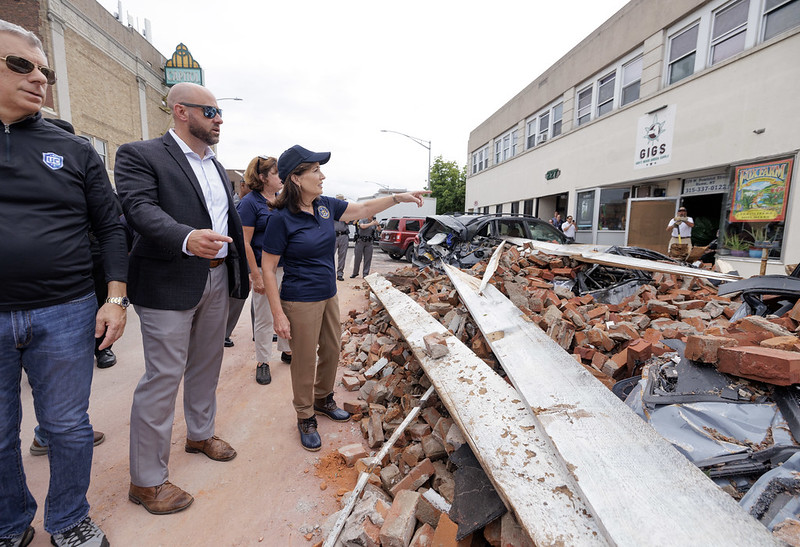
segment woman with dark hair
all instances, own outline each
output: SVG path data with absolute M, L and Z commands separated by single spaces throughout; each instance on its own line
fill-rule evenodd
M 340 350 L 340 319 L 334 262 L 335 237 L 334 220 L 349 221 L 372 216 L 398 203 L 407 202 L 422 206 L 424 191 L 402 193 L 358 203 L 353 203 L 322 195 L 323 174 L 319 166 L 328 162 L 331 153 L 316 153 L 296 145 L 282 153 L 278 161 L 278 171 L 284 187 L 277 200 L 265 232 L 262 263 L 265 290 L 271 306 L 276 333 L 289 339 L 292 350 L 292 367 L 293 404 L 297 413 L 301 444 L 306 450 L 315 451 L 321 448 L 315 414 L 322 414 L 335 421 L 348 421 L 351 415 L 338 406 L 332 397 Z M 275 273 L 280 257 L 284 260 L 284 276 L 280 291 Z
M 251 191 L 242 198 L 237 207 L 242 223 L 247 258 L 250 270 L 250 281 L 253 289 L 252 298 L 252 307 L 256 360 L 256 381 L 263 386 L 272 381 L 269 366 L 272 354 L 273 330 L 273 315 L 270 308 L 270 304 L 265 294 L 263 277 L 261 272 L 262 245 L 268 217 L 272 214 L 272 206 L 282 186 L 278 173 L 276 157 L 258 156 L 251 160 L 244 174 L 244 180 Z M 288 341 L 284 338 L 278 338 L 278 350 L 282 352 L 282 359 L 286 361 L 289 349 Z M 283 270 L 279 268 L 276 275 L 279 283 Z

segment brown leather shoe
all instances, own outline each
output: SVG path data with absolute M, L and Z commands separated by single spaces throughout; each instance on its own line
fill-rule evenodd
M 237 453 L 229 444 L 216 436 L 212 437 L 203 441 L 196 441 L 186 440 L 185 451 L 189 453 L 197 453 L 201 452 L 211 459 L 218 461 L 229 461 L 236 457 Z
M 191 495 L 168 481 L 165 481 L 162 485 L 151 487 L 140 487 L 131 483 L 129 490 L 129 500 L 144 507 L 149 513 L 159 515 L 170 514 L 182 511 L 190 506 L 194 500 Z

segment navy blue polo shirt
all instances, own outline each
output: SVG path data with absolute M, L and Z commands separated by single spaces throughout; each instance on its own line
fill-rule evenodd
M 302 212 L 293 215 L 288 208 L 276 210 L 270 216 L 264 235 L 262 246 L 264 252 L 282 256 L 284 263 L 284 273 L 281 289 L 281 299 L 288 301 L 315 302 L 332 298 L 336 293 L 335 269 L 334 262 L 335 238 L 334 221 L 339 219 L 347 208 L 348 202 L 321 195 L 314 203 L 314 215 Z
M 254 229 L 250 244 L 255 256 L 256 263 L 260 267 L 261 263 L 263 239 L 268 217 L 271 213 L 266 200 L 260 192 L 255 191 L 251 191 L 243 198 L 237 206 L 237 210 L 241 219 L 243 226 L 253 227 Z

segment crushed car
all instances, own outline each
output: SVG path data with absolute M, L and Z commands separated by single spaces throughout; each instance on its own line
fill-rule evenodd
M 438 260 L 462 268 L 468 268 L 489 257 L 497 245 L 506 237 L 515 237 L 561 244 L 567 244 L 567 239 L 565 235 L 547 222 L 529 215 L 505 214 L 488 214 L 435 215 L 427 217 L 425 223 L 419 233 L 419 242 L 415 264 L 422 267 L 432 265 Z

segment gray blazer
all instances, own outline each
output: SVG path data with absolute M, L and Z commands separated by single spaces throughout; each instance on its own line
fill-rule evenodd
M 182 253 L 183 242 L 192 229 L 212 229 L 212 223 L 201 188 L 181 148 L 170 134 L 166 134 L 159 138 L 125 144 L 118 149 L 114 170 L 116 186 L 128 224 L 136 231 L 130 256 L 128 278 L 128 294 L 133 303 L 154 309 L 185 310 L 196 306 L 201 299 L 208 276 L 210 260 Z M 232 185 L 222 166 L 214 159 L 214 163 L 226 185 L 228 200 L 228 234 L 234 241 L 229 246 L 227 263 L 230 295 L 239 298 L 246 298 L 250 288 L 241 221 L 232 200 Z

